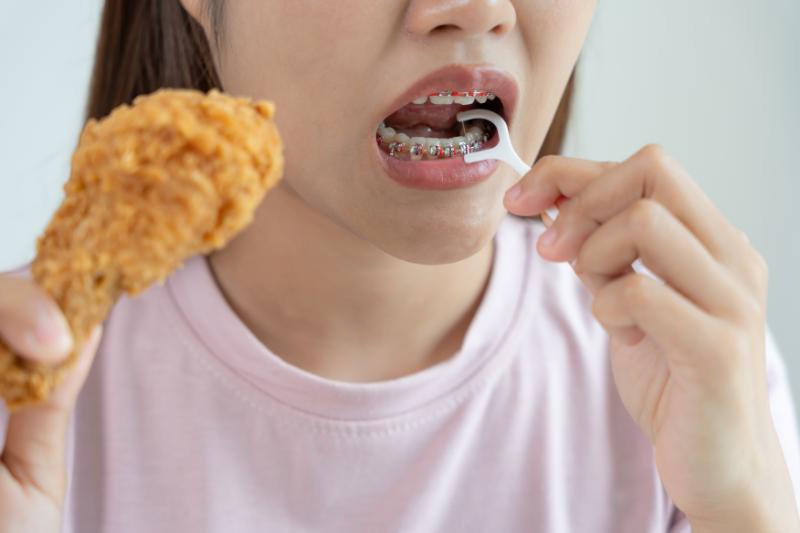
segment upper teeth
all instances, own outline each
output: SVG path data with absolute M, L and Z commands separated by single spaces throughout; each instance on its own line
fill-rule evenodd
M 476 101 L 482 104 L 489 100 L 493 100 L 497 97 L 493 93 L 485 91 L 476 90 L 467 92 L 449 91 L 443 91 L 415 99 L 413 103 L 419 105 L 425 104 L 428 101 L 433 104 L 440 105 L 449 105 L 455 103 L 462 105 L 468 105 L 472 104 Z

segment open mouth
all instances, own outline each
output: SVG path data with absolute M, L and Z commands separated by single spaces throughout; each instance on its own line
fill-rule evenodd
M 391 157 L 403 160 L 422 161 L 435 160 L 459 157 L 488 147 L 496 133 L 493 125 L 489 121 L 477 120 L 462 123 L 455 118 L 459 112 L 477 108 L 489 109 L 505 117 L 505 111 L 502 100 L 491 91 L 480 88 L 461 91 L 446 89 L 419 96 L 384 119 L 378 127 L 376 133 L 376 140 L 381 150 Z

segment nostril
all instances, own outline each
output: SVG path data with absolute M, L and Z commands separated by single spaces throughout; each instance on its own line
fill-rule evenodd
M 457 0 L 443 1 L 420 0 L 404 3 L 409 5 L 404 18 L 405 31 L 420 37 L 438 35 L 475 37 L 482 36 L 500 37 L 510 33 L 516 24 L 516 11 L 513 3 L 506 0 Z
M 439 33 L 446 33 L 450 31 L 458 30 L 460 29 L 457 25 L 451 24 L 444 24 L 436 26 L 432 31 L 432 32 Z
M 431 33 L 446 33 L 456 31 L 463 31 L 463 28 L 458 25 L 454 24 L 442 24 L 435 27 L 431 30 Z M 489 30 L 489 33 L 499 36 L 505 34 L 507 30 L 506 25 L 502 23 L 496 25 Z
M 490 33 L 500 36 L 506 33 L 506 28 L 504 24 L 499 24 L 495 26 L 490 30 Z

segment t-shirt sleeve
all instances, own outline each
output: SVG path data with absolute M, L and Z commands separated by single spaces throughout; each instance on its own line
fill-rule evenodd
M 775 428 L 778 435 L 793 486 L 796 505 L 800 511 L 800 450 L 796 415 L 791 388 L 788 378 L 784 359 L 767 324 L 765 331 L 767 379 L 771 411 Z M 689 533 L 691 529 L 687 518 L 683 513 L 675 509 L 668 533 Z

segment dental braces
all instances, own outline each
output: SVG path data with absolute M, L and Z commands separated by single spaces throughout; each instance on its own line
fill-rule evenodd
M 416 143 L 411 145 L 400 142 L 391 142 L 389 145 L 389 156 L 399 158 L 400 154 L 408 153 L 411 160 L 420 160 L 424 158 L 427 160 L 442 159 L 462 156 L 480 150 L 483 144 L 479 141 L 474 141 L 470 143 L 461 142 L 456 144 L 450 143 L 443 145 L 434 144 L 426 145 Z
M 462 92 L 449 90 L 445 90 L 437 93 L 433 93 L 428 96 L 485 96 L 489 97 L 495 95 L 490 91 L 482 90 L 464 91 Z
M 457 142 L 439 143 L 431 142 L 424 144 L 418 143 L 411 143 L 406 135 L 402 141 L 394 141 L 394 134 L 386 138 L 381 135 L 380 131 L 376 132 L 376 138 L 379 145 L 388 147 L 388 155 L 402 160 L 407 153 L 408 158 L 415 161 L 423 159 L 428 160 L 442 159 L 463 156 L 481 150 L 483 146 L 492 136 L 493 128 L 490 123 L 482 122 L 483 134 L 477 138 L 468 136 L 465 130 L 465 124 L 461 122 L 462 136 L 467 138 L 467 142 Z M 428 98 L 435 97 L 471 97 L 480 104 L 496 99 L 496 95 L 490 91 L 484 90 L 458 91 L 452 90 L 444 90 L 428 94 L 413 101 L 414 104 L 423 105 Z M 385 127 L 382 122 L 380 127 Z
M 455 143 L 449 142 L 444 144 L 434 143 L 425 144 L 396 141 L 382 137 L 380 133 L 376 133 L 376 139 L 379 144 L 388 147 L 388 153 L 390 157 L 405 159 L 400 155 L 407 154 L 411 160 L 431 160 L 458 157 L 481 150 L 483 146 L 492 136 L 493 128 L 489 123 L 483 126 L 485 130 L 481 138 L 468 142 L 461 142 Z M 462 125 L 462 133 L 466 134 L 464 122 Z
M 413 103 L 421 105 L 425 103 L 428 98 L 435 97 L 452 97 L 456 98 L 461 97 L 473 97 L 475 102 L 476 101 L 481 104 L 495 99 L 496 95 L 490 91 L 484 90 L 461 91 L 451 90 L 445 90 L 437 92 L 431 93 L 425 96 L 415 99 Z

